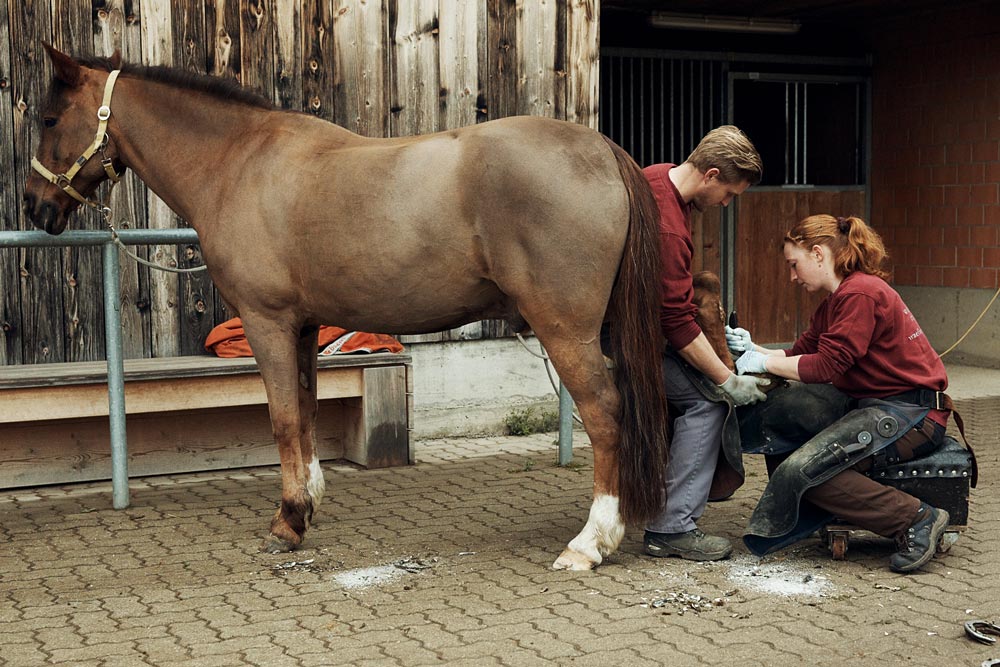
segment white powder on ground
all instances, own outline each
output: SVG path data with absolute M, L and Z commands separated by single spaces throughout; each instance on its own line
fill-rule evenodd
M 356 589 L 365 588 L 391 581 L 405 572 L 393 565 L 384 565 L 365 568 L 361 568 L 350 570 L 334 575 L 333 579 L 345 589 Z
M 761 563 L 749 556 L 734 558 L 729 564 L 729 580 L 743 588 L 774 595 L 820 597 L 830 595 L 833 591 L 833 585 L 827 577 L 817 573 L 814 566 L 806 563 L 801 564 L 792 562 Z

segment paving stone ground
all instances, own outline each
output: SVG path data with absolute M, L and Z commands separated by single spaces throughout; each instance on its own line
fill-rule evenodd
M 1000 656 L 1000 647 L 976 644 L 964 637 L 962 623 L 975 617 L 1000 621 L 1000 411 L 996 399 L 965 400 L 962 411 L 979 455 L 980 485 L 972 494 L 970 528 L 950 551 L 910 577 L 891 573 L 886 564 L 894 545 L 877 537 L 852 540 L 846 561 L 833 561 L 818 538 L 758 561 L 739 544 L 732 560 L 708 564 L 652 559 L 641 552 L 641 530 L 630 529 L 619 551 L 594 572 L 552 571 L 549 564 L 582 526 L 588 512 L 592 470 L 586 437 L 577 432 L 573 466 L 557 467 L 554 435 L 418 441 L 417 466 L 369 471 L 341 465 L 326 465 L 328 494 L 301 551 L 271 556 L 257 551 L 279 494 L 278 469 L 267 468 L 132 480 L 130 509 L 111 510 L 109 483 L 30 489 L 0 494 L 0 666 L 243 666 L 592 665 L 596 666 L 975 665 Z M 748 482 L 732 499 L 711 505 L 701 523 L 705 530 L 738 539 L 766 477 L 760 458 L 748 457 Z

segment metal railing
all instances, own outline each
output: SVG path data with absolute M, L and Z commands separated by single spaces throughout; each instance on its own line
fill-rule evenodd
M 116 510 L 129 506 L 128 467 L 124 381 L 124 365 L 121 324 L 120 267 L 119 249 L 110 231 L 68 231 L 56 236 L 40 231 L 0 231 L 0 247 L 59 247 L 100 246 L 102 250 L 105 340 L 108 383 L 112 472 L 113 506 Z M 133 229 L 117 231 L 120 242 L 126 245 L 149 245 L 198 244 L 198 237 L 195 229 Z

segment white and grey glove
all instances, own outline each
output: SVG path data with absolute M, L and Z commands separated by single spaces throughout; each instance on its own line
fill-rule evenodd
M 768 383 L 768 379 L 751 376 L 738 375 L 732 374 L 724 383 L 718 386 L 730 396 L 736 406 L 752 404 L 766 399 L 766 395 L 757 387 Z
M 743 328 L 732 328 L 727 325 L 725 328 L 725 336 L 728 348 L 732 354 L 740 354 L 755 348 L 751 338 L 750 332 Z
M 767 373 L 766 360 L 769 355 L 751 349 L 743 353 L 736 361 L 736 367 L 739 374 L 742 375 L 749 373 Z

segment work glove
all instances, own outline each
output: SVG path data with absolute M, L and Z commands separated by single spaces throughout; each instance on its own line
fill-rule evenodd
M 736 406 L 752 404 L 766 399 L 766 395 L 757 387 L 769 383 L 768 379 L 745 375 L 737 375 L 733 374 L 722 384 L 718 386 L 730 396 Z
M 739 354 L 755 348 L 751 338 L 750 332 L 743 328 L 733 328 L 727 325 L 725 328 L 725 336 L 728 348 L 732 354 Z
M 741 355 L 736 361 L 736 367 L 739 374 L 744 375 L 750 373 L 764 373 L 768 372 L 765 364 L 766 360 L 769 355 L 753 350 L 748 350 Z

